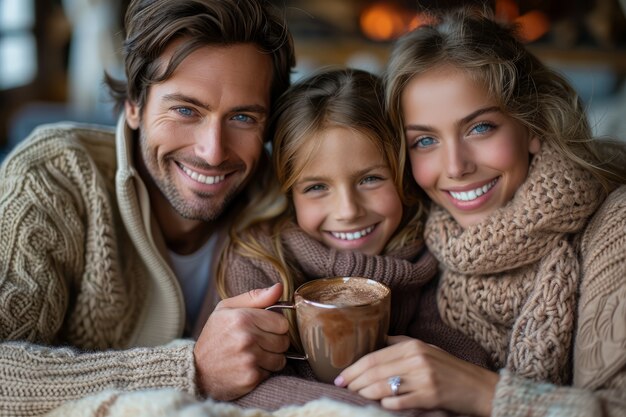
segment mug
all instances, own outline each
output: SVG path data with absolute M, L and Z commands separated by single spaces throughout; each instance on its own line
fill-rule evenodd
M 390 290 L 386 285 L 370 279 L 359 277 L 334 277 L 312 280 L 298 287 L 294 293 L 293 302 L 282 302 L 266 308 L 270 310 L 281 309 L 295 310 L 298 333 L 304 350 L 304 355 L 287 354 L 288 358 L 307 359 L 317 379 L 331 384 L 341 371 L 366 354 L 382 347 L 386 344 L 390 315 Z

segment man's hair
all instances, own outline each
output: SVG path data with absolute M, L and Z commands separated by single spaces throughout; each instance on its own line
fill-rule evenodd
M 126 36 L 123 47 L 126 80 L 117 80 L 105 73 L 105 80 L 116 103 L 116 110 L 121 111 L 126 100 L 130 101 L 143 109 L 150 86 L 168 79 L 180 63 L 193 51 L 206 45 L 225 46 L 247 43 L 256 45 L 261 52 L 271 56 L 273 63 L 273 76 L 271 88 L 271 103 L 289 86 L 291 70 L 295 63 L 292 37 L 284 21 L 266 0 L 132 0 L 127 10 L 125 20 Z M 167 46 L 173 41 L 180 39 L 185 39 L 163 71 L 160 57 Z

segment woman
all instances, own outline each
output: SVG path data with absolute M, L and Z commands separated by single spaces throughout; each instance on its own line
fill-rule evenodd
M 436 26 L 418 28 L 396 44 L 386 77 L 387 103 L 393 122 L 401 130 L 415 181 L 434 201 L 425 230 L 426 244 L 439 260 L 442 273 L 437 291 L 437 303 L 443 322 L 473 338 L 488 352 L 500 373 L 481 369 L 412 338 L 392 338 L 392 346 L 367 356 L 343 372 L 335 382 L 371 399 L 382 399 L 382 405 L 391 409 L 438 407 L 479 416 L 626 415 L 626 190 L 625 145 L 593 140 L 578 95 L 563 78 L 543 65 L 516 39 L 514 31 L 477 12 L 462 9 L 443 17 Z

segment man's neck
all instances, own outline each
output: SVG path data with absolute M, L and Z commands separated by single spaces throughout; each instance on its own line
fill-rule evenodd
M 164 198 L 159 192 L 152 193 L 151 200 L 152 211 L 158 224 L 168 249 L 180 255 L 187 255 L 193 253 L 203 245 L 214 231 L 215 224 L 199 220 L 191 220 L 182 218 Z M 152 201 L 157 199 L 164 201 Z M 155 198 L 154 195 L 160 196 Z

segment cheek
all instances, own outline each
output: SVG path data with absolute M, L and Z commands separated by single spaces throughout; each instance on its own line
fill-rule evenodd
M 260 157 L 262 151 L 260 147 L 256 152 L 252 152 L 248 151 L 244 154 L 238 154 L 238 159 L 242 161 L 245 165 L 248 172 L 252 172 L 255 171 L 259 163 Z
M 490 162 L 493 167 L 503 172 L 507 172 L 512 175 L 517 176 L 525 176 L 529 165 L 529 155 L 528 150 L 509 142 L 510 143 L 503 143 L 499 146 L 495 146 L 485 149 L 485 153 L 483 155 L 484 160 Z
M 310 234 L 314 233 L 317 229 L 319 221 L 319 212 L 311 201 L 294 196 L 293 200 L 296 216 L 296 221 L 299 227 L 303 229 L 306 232 Z
M 421 188 L 426 189 L 435 187 L 440 173 L 441 168 L 433 158 L 423 157 L 419 158 L 415 157 L 411 159 L 411 168 L 413 177 L 415 181 Z

